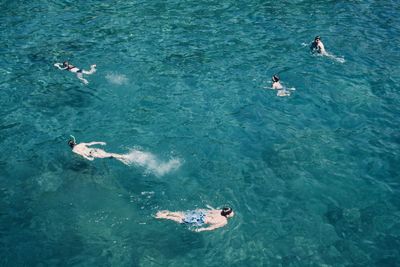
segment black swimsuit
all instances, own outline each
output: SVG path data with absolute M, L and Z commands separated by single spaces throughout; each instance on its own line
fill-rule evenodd
M 79 70 L 76 71 L 76 73 L 78 73 L 82 72 L 82 70 L 72 65 L 68 65 L 66 69 L 67 71 L 71 71 L 72 72 L 71 70 L 75 68 Z

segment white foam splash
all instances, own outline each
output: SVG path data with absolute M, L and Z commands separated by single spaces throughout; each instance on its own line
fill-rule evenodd
M 345 59 L 342 57 L 338 57 L 332 54 L 327 54 L 326 56 L 340 63 L 345 63 Z
M 167 162 L 162 162 L 156 158 L 152 153 L 135 150 L 133 150 L 117 159 L 127 165 L 137 165 L 145 168 L 155 174 L 161 176 L 169 172 L 178 168 L 181 164 L 180 159 L 171 159 Z
M 128 77 L 127 79 L 126 75 L 114 73 L 109 73 L 105 76 L 108 81 L 113 84 L 120 85 L 127 84 L 128 82 Z
M 337 57 L 334 59 L 340 63 L 345 63 L 346 62 L 344 58 L 342 57 L 343 58 Z
M 292 91 L 296 91 L 296 88 L 294 87 L 285 87 L 284 85 L 282 89 L 277 89 L 267 86 L 263 87 L 266 89 L 275 90 L 277 91 L 277 96 L 283 97 L 288 96 L 290 96 Z
M 345 64 L 345 60 L 344 57 L 340 57 L 336 56 L 333 54 L 327 52 L 322 54 L 316 54 L 319 56 L 325 56 L 335 61 L 343 64 L 344 62 Z

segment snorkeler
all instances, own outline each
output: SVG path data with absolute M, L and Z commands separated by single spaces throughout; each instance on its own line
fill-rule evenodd
M 276 89 L 279 90 L 283 89 L 283 87 L 280 82 L 279 76 L 277 75 L 273 75 L 272 78 L 272 89 Z
M 182 212 L 173 212 L 166 210 L 158 211 L 155 216 L 155 218 L 160 219 L 165 219 L 172 220 L 178 223 L 186 224 L 192 226 L 200 227 L 195 229 L 196 232 L 207 231 L 213 230 L 224 226 L 228 223 L 228 219 L 234 216 L 234 213 L 232 209 L 228 207 L 225 207 L 221 210 L 215 209 L 208 209 L 210 210 L 202 209 L 198 209 L 190 211 Z M 209 225 L 205 227 L 202 227 L 204 225 Z
M 104 142 L 99 142 L 81 143 L 77 144 L 74 136 L 71 136 L 72 139 L 68 140 L 68 144 L 71 148 L 73 152 L 80 155 L 86 159 L 93 161 L 96 158 L 114 158 L 123 161 L 124 159 L 124 155 L 117 154 L 113 153 L 109 153 L 101 149 L 95 148 L 91 148 L 88 146 L 97 145 L 106 145 L 106 143 Z
M 316 52 L 323 55 L 327 55 L 327 53 L 324 47 L 324 44 L 322 43 L 321 38 L 320 36 L 316 36 L 310 47 L 310 48 L 312 52 Z
M 80 79 L 84 84 L 88 84 L 89 83 L 84 77 L 83 79 L 83 74 L 90 75 L 96 72 L 96 64 L 91 65 L 91 69 L 89 71 L 83 70 L 85 69 L 80 69 L 68 63 L 70 62 L 66 61 L 62 63 L 55 63 L 54 66 L 61 70 L 66 70 L 76 74 L 78 79 Z
M 316 36 L 310 47 L 311 51 L 311 52 L 315 52 L 321 55 L 326 56 L 340 63 L 344 63 L 345 61 L 344 57 L 339 57 L 327 52 L 325 49 L 324 45 L 321 40 L 321 38 L 320 36 Z
M 272 76 L 272 89 L 278 90 L 277 92 L 277 96 L 282 96 L 280 97 L 286 96 L 290 96 L 290 90 L 294 90 L 294 88 L 287 89 L 281 85 L 279 76 L 275 74 L 275 75 Z
M 92 161 L 96 158 L 112 158 L 116 159 L 124 164 L 129 166 L 133 165 L 145 167 L 149 171 L 157 175 L 163 175 L 173 170 L 177 169 L 180 165 L 179 159 L 171 159 L 167 162 L 163 162 L 157 159 L 152 153 L 135 150 L 131 150 L 129 153 L 123 154 L 110 153 L 98 148 L 89 147 L 95 145 L 107 145 L 103 142 L 77 143 L 75 137 L 71 135 L 71 138 L 68 142 L 68 144 L 74 153 L 78 154 L 88 160 Z

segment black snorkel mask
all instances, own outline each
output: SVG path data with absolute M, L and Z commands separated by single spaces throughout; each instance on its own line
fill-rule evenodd
M 277 75 L 273 75 L 272 78 L 273 83 L 274 82 L 278 82 L 280 80 L 278 76 Z
M 226 217 L 234 211 L 232 209 L 228 207 L 224 207 L 221 211 L 220 215 L 221 213 L 221 217 L 222 216 Z
M 72 150 L 77 143 L 76 142 L 76 141 L 75 137 L 71 135 L 69 136 L 73 139 L 70 139 L 68 142 L 68 144 L 71 148 Z

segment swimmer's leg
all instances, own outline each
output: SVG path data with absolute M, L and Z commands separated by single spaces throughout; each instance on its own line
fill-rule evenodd
M 82 73 L 88 75 L 90 75 L 96 72 L 96 65 L 94 64 L 95 65 L 91 65 L 91 69 L 88 71 L 82 69 Z
M 94 153 L 93 151 L 91 155 L 97 158 L 115 158 L 121 160 L 125 157 L 124 156 L 119 154 L 113 153 L 109 153 L 101 149 L 96 149 Z
M 158 211 L 155 216 L 155 218 L 162 219 L 167 219 L 172 220 L 179 223 L 183 223 L 182 222 L 184 218 L 184 214 L 181 212 L 172 212 L 165 210 L 161 211 Z
M 78 72 L 77 74 L 77 78 L 81 80 L 84 84 L 88 84 L 89 83 L 84 77 L 83 79 L 83 75 L 82 72 Z
M 122 155 L 114 153 L 107 153 L 108 155 L 108 157 L 117 159 L 123 161 L 125 159 L 124 155 Z
M 290 96 L 290 91 L 288 91 L 284 89 L 280 90 L 278 90 L 277 95 L 278 96 L 282 97 L 286 96 Z

